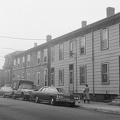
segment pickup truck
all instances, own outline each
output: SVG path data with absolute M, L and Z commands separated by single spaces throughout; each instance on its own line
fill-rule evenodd
M 20 98 L 22 98 L 22 100 L 29 100 L 30 99 L 30 95 L 32 92 L 32 90 L 33 92 L 36 88 L 34 84 L 34 82 L 25 80 L 15 80 L 12 85 L 13 91 L 13 99 Z

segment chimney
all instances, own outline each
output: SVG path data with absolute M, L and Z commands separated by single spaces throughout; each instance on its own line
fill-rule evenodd
M 49 42 L 52 38 L 52 36 L 51 35 L 47 35 L 46 38 L 46 42 Z
M 81 24 L 82 28 L 86 26 L 87 25 L 87 21 L 82 21 Z
M 115 14 L 115 8 L 111 7 L 109 7 L 106 9 L 107 13 L 106 11 L 107 17 L 109 17 Z
M 37 43 L 35 41 L 34 46 L 35 47 L 37 47 Z

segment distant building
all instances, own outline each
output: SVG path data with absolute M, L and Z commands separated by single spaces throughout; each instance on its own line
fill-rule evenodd
M 3 86 L 4 86 L 5 82 L 4 74 L 4 70 L 2 69 L 0 69 L 0 87 Z
M 14 52 L 9 54 L 5 56 L 5 62 L 3 67 L 4 71 L 4 81 L 7 85 L 7 83 L 10 84 L 11 84 L 13 77 L 13 55 L 18 55 L 16 54 L 23 52 L 21 51 L 16 51 Z

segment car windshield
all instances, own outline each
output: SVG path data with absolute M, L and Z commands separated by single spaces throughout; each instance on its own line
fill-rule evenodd
M 56 88 L 58 92 L 65 93 L 66 93 L 64 89 L 62 88 Z
M 21 87 L 22 85 L 22 89 L 33 89 L 33 85 L 27 84 L 22 84 Z

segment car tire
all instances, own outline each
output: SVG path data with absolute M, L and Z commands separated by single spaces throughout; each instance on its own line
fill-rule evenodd
M 13 93 L 13 99 L 16 99 L 16 97 Z
M 21 96 L 23 101 L 25 101 L 25 94 L 24 96 L 23 92 Z
M 6 97 L 4 93 L 3 94 L 4 99 Z
M 75 103 L 70 103 L 70 107 L 75 107 Z
M 37 95 L 35 98 L 35 102 L 38 103 L 39 103 L 39 97 Z
M 52 96 L 50 100 L 50 105 L 55 105 L 55 100 Z

